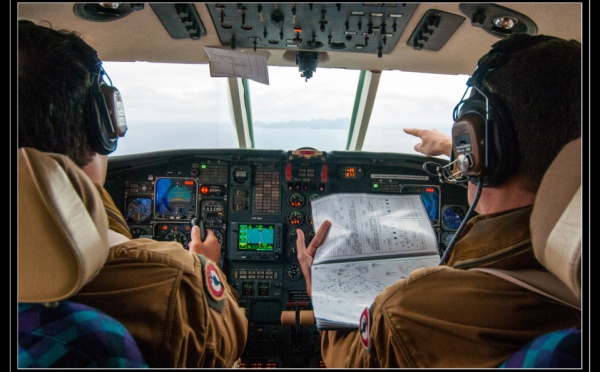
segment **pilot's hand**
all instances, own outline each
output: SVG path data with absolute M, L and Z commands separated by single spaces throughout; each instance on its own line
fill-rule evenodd
M 450 156 L 452 149 L 452 141 L 451 136 L 438 131 L 435 129 L 426 130 L 428 129 L 408 128 L 403 128 L 404 132 L 413 136 L 420 137 L 422 143 L 418 143 L 414 146 L 414 150 L 428 156 L 436 156 L 443 155 Z
M 316 251 L 325 239 L 328 231 L 331 225 L 331 221 L 325 220 L 311 241 L 308 247 L 306 247 L 304 233 L 301 229 L 297 229 L 297 252 L 298 260 L 305 278 L 307 294 L 311 297 L 311 267 Z
M 206 231 L 206 237 L 203 243 L 201 237 L 200 230 L 199 226 L 193 226 L 191 232 L 191 240 L 188 244 L 189 250 L 192 252 L 200 254 L 218 264 L 221 256 L 221 246 L 216 236 L 212 230 L 207 228 Z

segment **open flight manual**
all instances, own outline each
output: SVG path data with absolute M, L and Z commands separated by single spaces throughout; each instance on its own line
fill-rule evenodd
M 317 329 L 358 329 L 361 312 L 371 305 L 375 297 L 386 287 L 407 276 L 415 269 L 438 265 L 440 257 L 438 252 L 436 235 L 420 196 L 416 194 L 395 194 L 391 195 L 354 193 L 331 194 L 311 201 L 313 224 L 316 232 L 326 219 L 332 223 L 324 243 L 316 251 L 311 271 L 312 281 L 312 301 Z

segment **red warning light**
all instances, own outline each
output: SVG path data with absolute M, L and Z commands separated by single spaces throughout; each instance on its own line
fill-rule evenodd
M 291 181 L 292 177 L 292 167 L 291 163 L 287 163 L 286 166 L 286 181 L 289 182 Z
M 209 193 L 210 189 L 208 186 L 201 186 L 200 191 L 201 194 L 205 195 Z
M 328 169 L 327 165 L 323 164 L 322 166 L 321 173 L 321 182 L 323 183 L 327 183 L 328 173 Z
M 426 188 L 425 189 L 425 193 L 434 193 L 435 191 L 436 190 L 432 187 L 428 187 Z

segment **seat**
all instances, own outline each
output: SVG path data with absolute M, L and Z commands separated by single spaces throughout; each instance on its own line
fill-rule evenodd
M 532 244 L 536 258 L 559 280 L 552 284 L 551 295 L 557 299 L 576 307 L 581 304 L 581 256 L 582 222 L 581 153 L 581 138 L 569 143 L 562 149 L 545 174 L 537 194 L 530 222 Z M 581 368 L 582 360 L 582 343 L 581 326 L 567 329 L 561 329 L 537 337 L 512 356 L 499 367 L 505 368 Z
M 124 367 L 137 368 L 148 367 L 134 339 L 125 327 L 115 319 L 96 309 L 68 300 L 98 273 L 107 258 L 109 248 L 108 237 L 108 219 L 98 192 L 90 179 L 66 156 L 45 153 L 29 148 L 19 148 L 18 153 L 18 287 L 18 368 L 113 368 Z

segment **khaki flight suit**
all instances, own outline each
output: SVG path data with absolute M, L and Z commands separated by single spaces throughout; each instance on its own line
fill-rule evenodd
M 188 251 L 176 242 L 159 242 L 151 239 L 139 238 L 111 247 L 106 263 L 97 276 L 80 291 L 72 300 L 100 309 L 121 322 L 132 334 L 150 368 L 205 367 L 232 367 L 241 356 L 246 345 L 248 324 L 244 309 L 239 307 L 234 292 L 229 286 L 223 272 L 211 261 Z M 128 227 L 109 194 L 100 186 L 96 185 L 102 196 L 111 229 L 131 238 Z M 211 277 L 219 279 L 211 285 Z
M 491 267 L 501 269 L 514 269 L 527 268 L 545 270 L 534 257 L 530 240 L 529 221 L 532 208 L 530 206 L 494 214 L 476 216 L 468 222 L 446 265 L 415 270 L 407 279 L 402 279 L 379 294 L 370 308 L 371 326 L 367 348 L 361 342 L 359 331 L 322 331 L 322 355 L 326 367 L 417 368 L 488 368 L 497 367 L 536 336 L 555 330 L 581 325 L 581 311 L 551 300 L 493 275 L 468 269 L 472 267 Z

